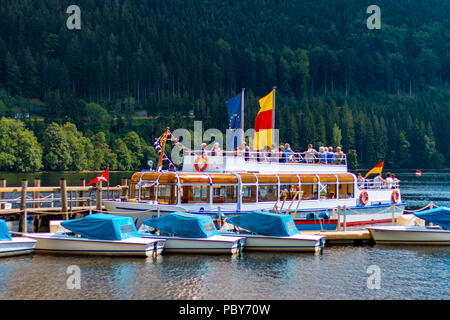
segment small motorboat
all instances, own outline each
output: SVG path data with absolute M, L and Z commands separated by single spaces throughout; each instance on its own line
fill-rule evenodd
M 427 224 L 432 223 L 434 226 L 390 226 L 368 227 L 372 238 L 376 243 L 385 244 L 398 244 L 405 245 L 409 244 L 416 245 L 450 245 L 450 208 L 446 207 L 439 207 L 431 209 L 413 213 L 417 218 L 424 220 Z
M 309 235 L 303 235 L 297 228 L 291 215 L 285 214 L 272 213 L 261 211 L 255 211 L 250 213 L 228 218 L 225 222 L 236 227 L 234 231 L 240 235 L 246 237 L 246 244 L 244 249 L 250 251 L 298 251 L 317 252 L 322 250 L 324 246 L 325 240 L 325 236 Z
M 24 237 L 11 237 L 7 225 L 6 221 L 4 219 L 0 219 L 0 257 L 11 256 L 26 254 L 33 252 L 36 244 L 36 240 L 31 239 Z
M 61 222 L 62 231 L 58 231 L 54 233 L 32 233 L 26 234 L 27 237 L 37 240 L 35 251 L 39 253 L 69 254 L 86 255 L 121 256 L 139 256 L 144 257 L 151 256 L 155 256 L 161 253 L 164 247 L 165 240 L 161 239 L 151 239 L 143 238 L 139 235 L 131 217 L 126 217 L 100 213 L 88 215 L 80 219 L 68 220 Z
M 174 212 L 158 217 L 144 220 L 143 224 L 139 230 L 141 237 L 151 239 L 162 239 L 166 241 L 164 251 L 166 253 L 204 253 L 227 254 L 235 254 L 240 252 L 245 244 L 245 237 L 241 236 L 235 236 L 221 235 L 215 226 L 213 220 L 210 216 L 199 215 L 188 213 Z M 153 234 L 156 230 L 159 234 Z

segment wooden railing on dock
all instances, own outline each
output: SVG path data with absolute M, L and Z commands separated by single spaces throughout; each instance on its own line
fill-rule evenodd
M 34 215 L 39 222 L 40 215 L 61 214 L 64 219 L 69 219 L 70 215 L 77 214 L 90 213 L 94 210 L 101 211 L 104 209 L 102 205 L 103 193 L 106 193 L 106 199 L 128 198 L 128 181 L 125 177 L 121 181 L 121 185 L 104 187 L 101 181 L 94 186 L 85 186 L 85 179 L 81 179 L 80 186 L 68 186 L 65 178 L 61 178 L 59 182 L 59 186 L 41 186 L 41 179 L 34 179 L 34 186 L 28 186 L 28 179 L 21 180 L 21 186 L 7 187 L 7 183 L 6 179 L 0 179 L 0 217 L 9 216 L 19 216 L 19 232 L 27 232 L 27 215 Z M 20 196 L 13 198 L 4 197 L 9 193 L 19 193 Z M 45 203 L 50 204 L 49 208 L 41 205 Z M 51 193 L 51 195 L 44 196 L 40 193 Z M 17 208 L 12 207 L 14 204 L 18 204 Z M 35 229 L 38 229 L 37 224 L 35 220 Z M 8 204 L 12 204 L 11 208 L 7 208 Z M 60 195 L 55 197 L 55 194 Z

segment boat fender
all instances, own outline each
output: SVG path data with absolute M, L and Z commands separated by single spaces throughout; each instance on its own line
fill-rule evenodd
M 369 196 L 367 191 L 365 190 L 363 190 L 360 195 L 360 200 L 361 204 L 365 206 L 365 204 L 366 206 L 369 200 Z
M 194 166 L 197 171 L 203 171 L 207 168 L 209 164 L 208 165 L 208 160 L 206 156 L 205 155 L 201 155 L 196 158 L 194 162 Z
M 398 203 L 400 199 L 400 194 L 398 190 L 394 190 L 392 193 L 392 197 L 391 198 L 393 203 Z

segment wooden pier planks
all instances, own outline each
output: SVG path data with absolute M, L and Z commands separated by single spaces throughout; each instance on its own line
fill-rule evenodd
M 370 233 L 367 229 L 362 230 L 358 230 L 336 231 L 301 231 L 302 234 L 321 235 L 326 237 L 326 244 L 347 244 L 349 243 L 354 244 L 373 243 Z

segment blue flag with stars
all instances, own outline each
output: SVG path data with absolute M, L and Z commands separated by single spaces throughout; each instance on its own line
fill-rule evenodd
M 231 99 L 226 102 L 228 110 L 229 120 L 229 129 L 240 129 L 241 127 L 241 109 L 242 97 L 242 93 L 238 94 L 238 95 Z

